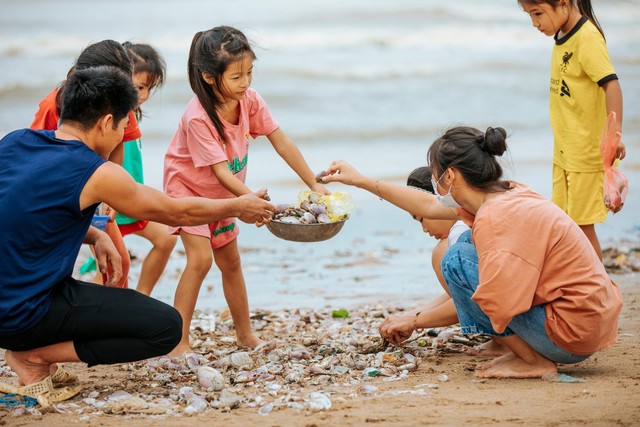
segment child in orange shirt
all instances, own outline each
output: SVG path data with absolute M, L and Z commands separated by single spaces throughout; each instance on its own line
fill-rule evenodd
M 169 234 L 166 226 L 156 222 L 131 218 L 119 213 L 114 218 L 123 237 L 129 234 L 135 234 L 147 240 L 152 244 L 152 248 L 144 258 L 141 268 L 136 290 L 145 294 L 149 295 L 163 272 L 177 240 L 177 236 Z M 147 44 L 124 42 L 124 46 L 132 61 L 133 67 L 133 81 L 139 93 L 139 103 L 136 113 L 138 117 L 142 117 L 141 105 L 146 102 L 152 93 L 164 83 L 166 73 L 164 60 L 154 48 Z M 134 140 L 124 142 L 124 155 L 123 168 L 139 183 L 144 184 L 142 157 L 142 142 L 139 138 Z

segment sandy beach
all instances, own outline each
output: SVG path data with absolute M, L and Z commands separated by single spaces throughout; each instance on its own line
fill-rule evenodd
M 0 425 L 22 426 L 43 425 L 55 427 L 79 424 L 93 426 L 133 426 L 164 425 L 186 426 L 219 424 L 245 426 L 352 426 L 373 425 L 396 426 L 432 425 L 637 425 L 640 407 L 637 397 L 640 392 L 640 289 L 637 273 L 611 275 L 624 291 L 624 306 L 619 325 L 619 338 L 617 344 L 576 365 L 560 365 L 558 377 L 526 380 L 477 380 L 474 376 L 474 365 L 485 358 L 467 355 L 464 351 L 469 343 L 452 329 L 435 339 L 436 330 L 425 331 L 411 339 L 404 352 L 415 354 L 418 361 L 416 370 L 386 372 L 378 364 L 379 375 L 369 376 L 376 356 L 361 354 L 365 364 L 356 365 L 345 372 L 325 363 L 328 359 L 346 356 L 339 352 L 346 333 L 357 340 L 375 342 L 375 327 L 383 315 L 411 307 L 370 306 L 350 310 L 348 319 L 332 318 L 332 311 L 298 309 L 264 312 L 254 317 L 254 326 L 278 344 L 249 354 L 257 364 L 271 360 L 275 351 L 290 365 L 295 361 L 291 343 L 297 343 L 298 358 L 307 368 L 297 382 L 287 382 L 278 374 L 243 382 L 242 375 L 256 371 L 228 368 L 225 374 L 225 392 L 205 392 L 200 388 L 191 362 L 174 360 L 176 373 L 162 379 L 162 362 L 157 359 L 138 363 L 88 368 L 83 364 L 66 364 L 67 369 L 77 372 L 84 389 L 77 397 L 44 410 L 41 406 L 0 411 Z M 195 320 L 195 349 L 209 348 L 195 364 L 217 366 L 224 372 L 224 363 L 213 354 L 231 354 L 240 352 L 233 343 L 233 333 L 217 314 Z M 300 319 L 324 332 L 324 336 L 295 332 Z M 206 405 L 198 410 L 197 400 L 188 397 L 191 392 L 206 399 Z M 234 408 L 214 408 L 231 395 Z M 6 366 L 1 366 L 1 381 L 12 381 Z M 314 372 L 309 366 L 322 366 L 325 372 Z M 213 336 L 206 329 L 214 324 Z M 386 351 L 398 355 L 398 348 Z M 623 255 L 618 261 L 629 262 Z
M 415 307 L 441 292 L 429 260 L 435 243 L 408 214 L 364 191 L 333 184 L 330 190 L 351 191 L 356 206 L 343 230 L 331 240 L 308 245 L 280 240 L 264 229 L 242 224 L 238 240 L 255 329 L 268 344 L 252 353 L 235 347 L 235 333 L 223 314 L 226 306 L 217 269 L 213 268 L 201 286 L 193 332 L 195 357 L 87 368 L 83 363 L 64 365 L 78 375 L 84 391 L 71 400 L 49 406 L 3 406 L 0 392 L 0 426 L 176 426 L 321 427 L 453 425 L 640 426 L 640 267 L 640 251 L 640 199 L 636 184 L 640 179 L 640 25 L 640 0 L 594 4 L 625 94 L 624 137 L 628 155 L 620 167 L 631 183 L 625 209 L 597 227 L 603 247 L 622 250 L 609 254 L 607 266 L 624 293 L 618 343 L 577 365 L 559 366 L 559 377 L 527 380 L 476 380 L 473 367 L 485 359 L 464 352 L 483 338 L 460 336 L 454 327 L 416 332 L 405 348 L 378 348 L 377 327 L 385 316 Z M 39 102 L 62 79 L 83 47 L 105 38 L 150 43 L 164 55 L 168 70 L 166 84 L 144 105 L 143 152 L 145 184 L 162 190 L 163 157 L 186 104 L 193 95 L 186 76 L 187 55 L 193 33 L 217 25 L 234 25 L 249 35 L 259 56 L 253 86 L 264 97 L 281 126 L 298 145 L 314 171 L 325 169 L 333 159 L 346 159 L 366 175 L 403 185 L 409 172 L 425 163 L 427 146 L 446 128 L 463 123 L 479 128 L 502 126 L 509 132 L 509 155 L 505 159 L 505 177 L 525 183 L 546 197 L 551 195 L 552 139 L 548 110 L 548 61 L 553 42 L 537 33 L 516 2 L 459 0 L 455 2 L 394 1 L 256 2 L 245 0 L 224 3 L 199 0 L 116 2 L 109 8 L 98 2 L 35 0 L 3 3 L 0 18 L 0 136 L 29 125 Z M 274 203 L 293 203 L 303 186 L 263 136 L 252 143 L 247 185 L 253 189 L 267 187 Z M 151 296 L 171 305 L 186 260 L 180 241 Z M 150 248 L 149 242 L 135 235 L 124 239 L 133 258 L 130 283 L 138 282 L 141 260 Z M 196 374 L 203 365 L 222 371 L 223 391 L 202 389 Z M 16 381 L 6 365 L 0 348 L 0 382 Z M 83 246 L 73 276 L 90 281 L 92 273 L 79 277 L 78 268 L 90 254 Z

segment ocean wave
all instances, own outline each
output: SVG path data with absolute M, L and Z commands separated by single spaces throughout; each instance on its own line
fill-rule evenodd
M 346 49 L 358 49 L 370 47 L 381 49 L 397 49 L 416 50 L 420 52 L 445 52 L 454 47 L 477 48 L 483 50 L 502 48 L 518 49 L 541 44 L 539 35 L 527 28 L 520 25 L 512 25 L 499 28 L 493 25 L 480 25 L 472 27 L 465 26 L 464 23 L 452 23 L 431 25 L 427 23 L 415 28 L 406 28 L 391 26 L 381 28 L 373 27 L 362 28 L 346 26 L 339 29 L 322 27 L 318 28 L 275 29 L 267 33 L 263 32 L 257 42 L 258 46 L 271 50 L 282 51 L 315 49 L 321 51 L 338 51 Z

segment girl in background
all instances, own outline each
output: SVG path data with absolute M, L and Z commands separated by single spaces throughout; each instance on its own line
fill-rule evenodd
M 553 36 L 555 41 L 551 61 L 550 98 L 550 112 L 551 124 L 554 135 L 554 155 L 552 200 L 574 220 L 588 237 L 601 260 L 602 252 L 595 230 L 595 223 L 604 223 L 607 213 L 603 197 L 604 187 L 604 174 L 603 163 L 599 147 L 601 133 L 609 111 L 615 111 L 618 120 L 616 130 L 621 132 L 623 112 L 622 91 L 609 57 L 603 32 L 594 14 L 590 0 L 518 0 L 519 4 L 530 17 L 534 27 L 547 36 Z M 621 141 L 615 156 L 621 160 L 625 157 L 625 147 Z
M 234 27 L 222 26 L 196 33 L 192 41 L 188 62 L 189 81 L 195 96 L 187 105 L 165 157 L 164 186 L 166 193 L 173 197 L 203 196 L 215 199 L 235 197 L 252 192 L 245 184 L 248 159 L 249 139 L 265 134 L 276 151 L 311 190 L 321 194 L 329 194 L 325 187 L 315 181 L 315 177 L 298 148 L 286 135 L 272 116 L 265 102 L 255 90 L 251 89 L 253 63 L 256 57 L 245 35 Z M 214 260 L 221 273 L 224 293 L 235 326 L 238 346 L 254 348 L 262 342 L 252 331 L 246 290 L 236 238 L 239 230 L 233 217 L 204 226 L 174 227 L 171 231 L 179 234 L 185 247 L 187 263 L 177 287 L 174 306 L 181 314 L 184 322 L 182 341 L 171 354 L 180 356 L 190 351 L 189 328 L 200 287 Z
M 136 289 L 144 294 L 149 295 L 163 272 L 178 237 L 168 234 L 166 226 L 152 221 L 137 220 L 118 213 L 115 220 L 123 237 L 129 234 L 135 234 L 148 240 L 153 246 L 144 259 Z M 147 44 L 124 42 L 124 46 L 133 64 L 133 82 L 138 91 L 139 101 L 136 116 L 139 122 L 142 116 L 140 107 L 158 87 L 162 86 L 165 80 L 166 70 L 165 61 L 153 47 Z M 138 183 L 144 184 L 141 138 L 124 142 L 124 158 L 122 166 Z
M 132 64 L 128 54 L 121 43 L 108 39 L 90 45 L 84 49 L 78 57 L 74 65 L 67 74 L 67 79 L 75 71 L 104 65 L 117 67 L 130 76 L 132 75 Z M 65 82 L 65 80 L 41 101 L 30 128 L 34 130 L 57 130 L 60 115 L 62 95 L 64 90 Z M 123 274 L 121 279 L 114 285 L 118 287 L 128 287 L 128 274 L 130 266 L 130 258 L 121 234 L 114 220 L 116 212 L 103 204 L 103 214 L 110 217 L 105 230 L 114 244 L 121 258 Z M 123 136 L 123 142 L 140 138 L 141 134 L 134 112 L 132 110 L 128 116 L 128 123 Z M 123 144 L 119 144 L 109 156 L 109 160 L 120 165 L 123 163 Z M 104 284 L 106 280 L 105 272 L 97 272 L 94 282 Z

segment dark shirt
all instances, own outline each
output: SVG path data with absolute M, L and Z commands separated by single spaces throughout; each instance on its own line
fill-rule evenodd
M 81 211 L 79 201 L 81 192 L 90 177 L 105 161 L 78 139 L 68 141 L 55 138 L 54 131 L 36 131 L 24 129 L 10 133 L 0 140 L 0 334 L 10 334 L 23 331 L 39 322 L 49 309 L 50 299 L 53 288 L 66 277 L 71 275 L 80 248 L 89 226 L 97 204 Z

